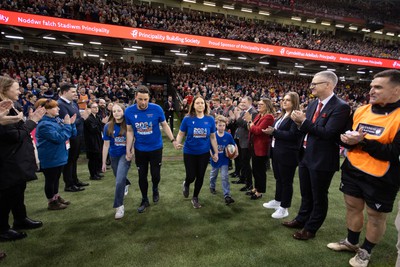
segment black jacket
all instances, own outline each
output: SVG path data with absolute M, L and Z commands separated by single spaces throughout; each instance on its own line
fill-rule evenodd
M 30 133 L 36 127 L 36 123 L 30 120 L 24 122 L 21 120 L 20 122 L 8 125 L 0 125 L 0 190 L 3 190 L 36 178 L 36 174 L 35 174 L 37 167 L 35 158 L 33 145 Z M 9 115 L 16 115 L 15 111 L 11 110 Z

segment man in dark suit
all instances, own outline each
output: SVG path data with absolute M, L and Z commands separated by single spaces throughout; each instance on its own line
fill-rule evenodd
M 300 187 L 302 199 L 300 208 L 298 214 L 294 220 L 287 222 L 283 222 L 283 225 L 290 228 L 298 228 L 302 230 L 293 233 L 293 238 L 300 240 L 307 240 L 315 237 L 315 234 L 322 225 L 326 217 L 328 208 L 328 190 L 335 171 L 339 170 L 339 147 L 338 143 L 340 136 L 346 125 L 350 114 L 350 109 L 349 105 L 335 95 L 333 92 L 338 80 L 336 74 L 330 71 L 324 71 L 316 73 L 310 85 L 311 93 L 318 99 L 310 103 L 305 114 L 300 111 L 293 111 L 291 117 L 298 126 L 304 137 L 300 153 L 299 171 Z
M 251 157 L 251 153 L 249 147 L 249 135 L 248 124 L 251 123 L 257 114 L 256 109 L 252 105 L 252 98 L 248 96 L 244 96 L 240 103 L 240 107 L 242 111 L 239 115 L 236 121 L 237 125 L 237 131 L 236 129 L 235 137 L 239 139 L 240 152 L 239 153 L 242 167 L 240 176 L 239 180 L 232 182 L 235 184 L 245 184 L 245 186 L 239 190 L 243 191 L 247 191 L 251 189 L 252 185 L 252 171 L 250 163 Z
M 168 100 L 164 103 L 164 110 L 167 123 L 169 123 L 170 128 L 173 133 L 173 123 L 174 119 L 175 105 L 173 101 L 173 100 L 172 96 L 168 96 Z
M 61 96 L 58 101 L 59 109 L 60 107 L 59 116 L 63 119 L 67 114 L 71 117 L 76 114 L 77 115 L 76 122 L 75 122 L 78 134 L 78 136 L 70 138 L 69 140 L 68 161 L 63 170 L 63 176 L 65 184 L 65 191 L 70 192 L 78 192 L 84 190 L 83 186 L 90 185 L 87 183 L 80 182 L 77 176 L 77 161 L 79 156 L 80 150 L 80 137 L 83 133 L 83 125 L 84 121 L 88 116 L 87 112 L 82 113 L 84 117 L 82 117 L 77 104 L 74 100 L 78 99 L 77 98 L 77 94 L 75 86 L 71 84 L 63 84 L 60 88 L 60 92 Z

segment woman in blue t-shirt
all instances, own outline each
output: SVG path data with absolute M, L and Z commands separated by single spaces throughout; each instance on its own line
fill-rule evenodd
M 193 208 L 202 208 L 198 200 L 198 196 L 202 186 L 206 169 L 209 162 L 210 152 L 210 144 L 215 152 L 212 158 L 214 162 L 218 162 L 218 147 L 216 139 L 216 128 L 214 119 L 212 116 L 208 116 L 209 109 L 202 96 L 195 96 L 189 108 L 188 114 L 182 121 L 179 132 L 177 136 L 177 146 L 181 148 L 182 147 L 181 142 L 186 134 L 186 139 L 183 147 L 185 168 L 186 172 L 186 178 L 183 184 L 183 194 L 186 199 L 189 195 L 189 187 L 191 183 L 195 182 L 195 185 L 192 200 Z
M 113 207 L 116 208 L 115 219 L 121 219 L 124 215 L 124 206 L 123 204 L 125 187 L 127 183 L 130 184 L 127 178 L 127 174 L 129 170 L 131 162 L 126 160 L 126 133 L 127 129 L 124 115 L 125 109 L 124 105 L 119 103 L 115 103 L 112 108 L 112 112 L 110 117 L 110 121 L 105 125 L 103 137 L 104 142 L 102 156 L 102 171 L 106 172 L 106 161 L 108 153 L 110 154 L 111 165 L 113 173 L 116 178 L 116 185 L 114 203 Z

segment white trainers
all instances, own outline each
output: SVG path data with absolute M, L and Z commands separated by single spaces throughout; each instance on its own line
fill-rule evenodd
M 354 245 L 349 242 L 346 237 L 346 239 L 342 240 L 341 240 L 338 242 L 331 243 L 327 244 L 327 247 L 335 251 L 348 251 L 355 252 L 359 249 L 358 244 Z
M 124 205 L 119 206 L 121 207 L 116 208 L 115 219 L 117 220 L 123 218 L 124 214 Z
M 126 185 L 125 188 L 124 192 L 124 196 L 127 196 L 129 191 L 129 185 Z
M 356 255 L 352 258 L 349 260 L 349 264 L 354 267 L 367 267 L 370 260 L 370 254 L 364 249 L 360 248 L 359 250 L 358 248 Z
M 287 208 L 279 207 L 271 216 L 272 218 L 277 219 L 281 219 L 287 217 L 288 217 L 289 213 L 288 214 L 288 210 Z
M 280 201 L 272 200 L 268 202 L 263 204 L 263 207 L 269 209 L 277 209 L 279 208 L 281 203 Z

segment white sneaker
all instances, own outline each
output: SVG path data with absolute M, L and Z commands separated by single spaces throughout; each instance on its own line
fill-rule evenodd
M 115 219 L 117 220 L 123 218 L 124 214 L 124 205 L 119 206 L 121 207 L 116 208 Z
M 269 209 L 277 209 L 279 208 L 281 203 L 280 201 L 272 200 L 268 202 L 263 204 L 263 207 Z
M 127 196 L 128 194 L 129 189 L 129 185 L 126 185 L 125 188 L 124 192 L 124 196 Z
M 355 252 L 359 249 L 358 244 L 354 245 L 349 242 L 346 237 L 346 239 L 342 240 L 338 241 L 340 242 L 335 242 L 327 244 L 327 247 L 335 251 L 348 251 Z
M 271 216 L 272 218 L 277 219 L 281 219 L 287 217 L 289 215 L 288 210 L 287 208 L 279 207 Z
M 359 250 L 358 248 L 356 255 L 352 258 L 349 260 L 349 264 L 354 267 L 367 267 L 370 259 L 370 254 L 364 249 L 360 248 Z

